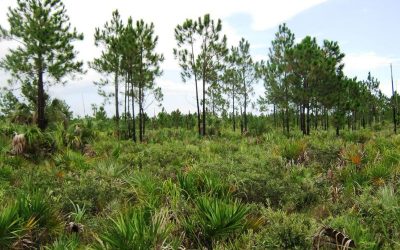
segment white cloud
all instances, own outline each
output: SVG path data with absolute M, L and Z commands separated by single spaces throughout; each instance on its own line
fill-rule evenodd
M 253 60 L 256 62 L 258 62 L 262 60 L 267 61 L 268 59 L 267 53 L 264 54 L 266 55 L 257 54 L 253 56 Z
M 345 67 L 345 71 L 349 72 L 360 71 L 367 71 L 376 69 L 384 67 L 389 67 L 390 63 L 393 63 L 400 62 L 400 58 L 392 58 L 394 57 L 383 56 L 379 55 L 374 52 L 364 52 L 362 53 L 351 53 L 346 55 L 344 59 Z

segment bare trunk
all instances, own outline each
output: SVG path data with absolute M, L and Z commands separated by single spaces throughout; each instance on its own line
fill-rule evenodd
M 202 126 L 203 124 L 202 131 L 202 135 L 205 136 L 206 134 L 206 107 L 205 94 L 206 82 L 205 77 L 204 73 L 205 75 L 205 71 L 203 68 L 203 105 L 202 122 Z
M 115 83 L 114 81 L 115 87 L 115 112 L 116 128 L 117 138 L 119 139 L 120 134 L 119 129 L 119 118 L 120 120 L 119 114 L 119 110 L 118 89 L 118 69 L 115 73 Z
M 125 90 L 124 95 L 125 93 L 124 108 L 124 121 L 126 125 L 127 121 L 127 82 L 125 82 Z M 125 138 L 123 139 L 126 139 L 127 135 L 125 131 Z
M 132 124 L 133 122 L 132 129 L 133 127 L 132 134 L 132 138 L 135 143 L 136 141 L 136 120 L 135 115 L 134 102 L 135 98 L 134 97 L 134 93 L 133 80 L 131 80 L 131 84 L 132 100 Z
M 243 112 L 244 118 L 244 132 L 247 132 L 247 92 L 246 79 L 242 79 L 244 80 L 243 85 L 244 83 L 244 114 Z
M 38 69 L 37 68 L 38 80 L 38 90 L 37 103 L 38 117 L 37 124 L 39 128 L 43 131 L 46 127 L 45 112 L 45 98 L 44 93 L 43 74 L 43 68 L 41 58 L 41 56 L 39 56 Z
M 236 131 L 236 127 L 235 112 L 235 90 L 233 85 L 232 101 L 233 105 L 232 111 L 233 123 L 233 130 L 234 132 Z

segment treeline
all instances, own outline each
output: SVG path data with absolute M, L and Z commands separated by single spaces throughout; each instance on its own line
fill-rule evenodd
M 308 36 L 296 45 L 295 36 L 285 24 L 280 25 L 269 50 L 267 61 L 254 61 L 250 53 L 250 43 L 242 37 L 237 46 L 227 47 L 227 37 L 222 34 L 222 23 L 220 19 L 214 20 L 207 14 L 196 19 L 188 19 L 175 27 L 176 46 L 172 51 L 181 68 L 181 79 L 187 83 L 193 83 L 196 100 L 196 112 L 190 115 L 190 122 L 185 123 L 187 128 L 195 118 L 195 126 L 200 136 L 207 136 L 207 125 L 220 117 L 230 121 L 234 131 L 240 127 L 242 134 L 249 131 L 249 106 L 271 116 L 274 126 L 281 126 L 285 134 L 297 126 L 305 136 L 313 129 L 334 127 L 337 134 L 347 125 L 350 130 L 377 124 L 386 118 L 391 108 L 397 105 L 396 98 L 389 99 L 379 90 L 379 81 L 370 74 L 363 80 L 346 76 L 343 71 L 345 57 L 337 42 L 325 40 L 320 45 L 316 39 Z M 29 0 L 17 2 L 17 7 L 8 9 L 9 30 L 0 27 L 1 38 L 20 42 L 17 49 L 12 49 L 1 61 L 0 66 L 11 73 L 13 83 L 19 83 L 23 98 L 17 98 L 11 89 L 2 90 L 1 111 L 8 116 L 20 111 L 16 107 L 22 108 L 43 131 L 47 127 L 50 98 L 44 90 L 55 83 L 65 83 L 65 77 L 77 73 L 84 73 L 83 62 L 77 60 L 73 42 L 84 38 L 72 27 L 64 5 L 61 0 Z M 143 141 L 147 120 L 146 108 L 155 101 L 160 103 L 163 96 L 162 91 L 154 82 L 162 74 L 161 65 L 165 57 L 155 51 L 159 37 L 154 32 L 154 25 L 141 20 L 134 21 L 130 16 L 125 23 L 115 9 L 110 20 L 95 30 L 95 46 L 102 49 L 101 55 L 89 62 L 89 67 L 101 73 L 102 77 L 96 84 L 99 88 L 99 93 L 108 100 L 112 98 L 115 105 L 115 129 L 117 136 Z M 265 93 L 254 101 L 254 83 L 264 82 Z M 107 93 L 104 86 L 112 84 L 114 91 Z M 125 132 L 121 134 L 121 119 Z
M 294 113 L 298 118 L 300 128 L 304 134 L 309 135 L 312 128 L 317 129 L 320 121 L 326 130 L 329 125 L 329 117 L 332 117 L 332 122 L 336 129 L 336 134 L 346 124 L 354 130 L 361 126 L 365 128 L 367 124 L 371 125 L 382 120 L 385 112 L 389 107 L 389 99 L 379 90 L 379 82 L 369 72 L 366 80 L 361 81 L 356 78 L 348 78 L 343 72 L 343 59 L 345 55 L 341 51 L 337 42 L 324 40 L 321 47 L 315 38 L 307 36 L 298 44 L 294 44 L 295 36 L 284 24 L 279 27 L 269 51 L 269 60 L 262 64 L 261 74 L 263 78 L 266 91 L 263 97 L 258 100 L 261 106 L 272 104 L 274 113 L 280 113 L 284 130 L 289 133 L 290 127 L 290 118 Z

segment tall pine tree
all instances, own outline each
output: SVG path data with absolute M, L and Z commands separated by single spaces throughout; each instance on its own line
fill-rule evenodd
M 2 37 L 18 41 L 19 46 L 15 49 L 11 49 L 1 63 L 2 67 L 11 72 L 12 77 L 20 82 L 28 81 L 32 82 L 37 92 L 37 125 L 42 130 L 46 129 L 45 106 L 45 96 L 44 85 L 53 82 L 60 83 L 65 83 L 63 80 L 66 75 L 76 72 L 82 72 L 82 62 L 76 60 L 76 52 L 72 42 L 83 39 L 83 34 L 78 33 L 76 29 L 72 29 L 65 7 L 61 0 L 17 0 L 17 7 L 9 9 L 7 16 L 10 27 L 9 31 L 0 27 Z

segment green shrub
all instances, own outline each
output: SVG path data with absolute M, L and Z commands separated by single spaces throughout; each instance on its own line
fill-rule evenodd
M 355 243 L 358 249 L 379 249 L 377 240 L 371 232 L 368 227 L 368 226 L 363 223 L 361 218 L 357 218 L 356 216 L 352 215 L 343 215 L 338 217 L 328 219 L 325 223 L 338 230 L 345 233 L 350 239 L 354 240 Z
M 71 250 L 82 249 L 84 248 L 80 248 L 79 245 L 80 244 L 79 239 L 77 235 L 73 235 L 69 236 L 63 236 L 57 239 L 49 246 L 45 247 L 46 250 Z
M 301 161 L 300 158 L 304 155 L 306 148 L 306 143 L 303 141 L 289 140 L 286 142 L 284 142 L 282 147 L 281 148 L 281 154 L 283 158 L 290 162 L 296 162 Z
M 34 242 L 35 241 L 43 242 L 50 239 L 59 232 L 61 228 L 61 224 L 60 219 L 55 206 L 51 205 L 51 201 L 42 193 L 36 192 L 30 195 L 20 195 L 17 199 L 17 208 L 18 214 L 22 221 L 27 222 L 33 220 L 35 224 L 33 231 L 32 229 Z
M 116 218 L 110 220 L 110 221 L 104 232 L 100 234 L 100 244 L 102 248 L 109 249 L 141 250 L 150 249 L 160 249 L 167 243 L 166 241 L 169 236 L 170 228 L 168 224 L 168 211 L 162 210 L 159 212 L 153 214 L 145 210 L 131 210 L 124 213 L 120 213 Z
M 23 228 L 21 226 L 21 221 L 18 215 L 18 211 L 15 207 L 11 205 L 6 205 L 8 206 L 2 207 L 0 209 L 0 248 L 3 249 L 7 249 L 11 248 L 12 243 L 14 243 L 20 236 L 23 232 Z
M 196 199 L 195 204 L 196 207 L 194 216 L 188 218 L 185 222 L 184 226 L 191 239 L 198 240 L 198 243 L 212 250 L 212 245 L 216 242 L 231 239 L 245 230 L 246 219 L 249 209 L 247 206 L 242 204 L 237 201 L 231 202 L 205 196 L 203 196 Z
M 267 224 L 264 229 L 259 232 L 256 236 L 256 249 L 311 249 L 311 238 L 316 228 L 315 222 L 311 219 L 301 214 L 288 214 L 280 210 L 274 211 L 271 209 L 264 210 L 264 215 L 267 221 Z

